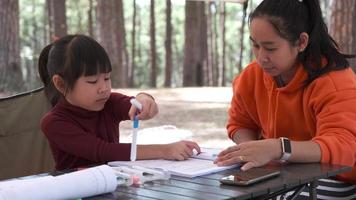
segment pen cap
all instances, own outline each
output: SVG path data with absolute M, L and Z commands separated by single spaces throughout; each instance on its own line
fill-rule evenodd
M 142 110 L 142 104 L 135 99 L 134 98 L 130 100 L 130 103 L 137 108 L 137 109 Z
M 133 124 L 133 128 L 138 128 L 139 126 L 139 121 L 137 117 L 137 115 L 135 115 L 134 118 Z

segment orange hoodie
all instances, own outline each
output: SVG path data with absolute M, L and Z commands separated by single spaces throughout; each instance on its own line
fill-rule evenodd
M 287 137 L 292 140 L 301 141 L 312 140 L 320 145 L 322 157 L 320 162 L 352 166 L 353 168 L 352 172 L 341 174 L 338 178 L 344 181 L 356 184 L 356 76 L 350 68 L 343 70 L 331 72 L 318 78 L 304 88 L 303 84 L 307 77 L 307 73 L 300 64 L 293 79 L 285 87 L 277 88 L 276 84 L 273 78 L 262 70 L 260 66 L 254 61 L 233 81 L 233 96 L 229 113 L 229 117 L 227 127 L 229 137 L 233 139 L 233 133 L 242 128 L 247 128 L 261 132 L 263 138 L 272 138 Z

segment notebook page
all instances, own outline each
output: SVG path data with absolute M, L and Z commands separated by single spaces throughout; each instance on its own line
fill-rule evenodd
M 194 177 L 209 174 L 228 169 L 236 167 L 236 165 L 230 166 L 219 167 L 212 162 L 211 160 L 199 159 L 190 158 L 190 159 L 182 161 L 160 160 L 141 160 L 132 162 L 128 161 L 119 161 L 109 162 L 108 165 L 113 166 L 118 166 L 122 165 L 127 166 L 134 166 L 134 165 L 151 168 L 156 169 L 161 169 L 165 170 L 170 171 L 172 175 L 174 175 L 193 178 Z

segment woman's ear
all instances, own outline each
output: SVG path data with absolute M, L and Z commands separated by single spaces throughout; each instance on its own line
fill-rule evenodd
M 56 74 L 52 77 L 52 81 L 56 89 L 64 95 L 65 95 L 66 87 L 65 83 L 61 76 L 60 76 L 57 74 Z
M 303 52 L 306 48 L 308 46 L 309 40 L 309 36 L 306 32 L 302 32 L 299 37 L 298 44 L 297 43 L 299 52 Z

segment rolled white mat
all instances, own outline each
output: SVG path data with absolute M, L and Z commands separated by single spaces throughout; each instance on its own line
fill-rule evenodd
M 102 165 L 100 166 L 86 169 L 57 176 L 48 176 L 30 179 L 0 182 L 0 200 L 33 200 L 50 200 L 73 199 L 87 197 L 105 193 L 112 192 L 117 188 L 117 180 L 113 170 L 108 165 Z

